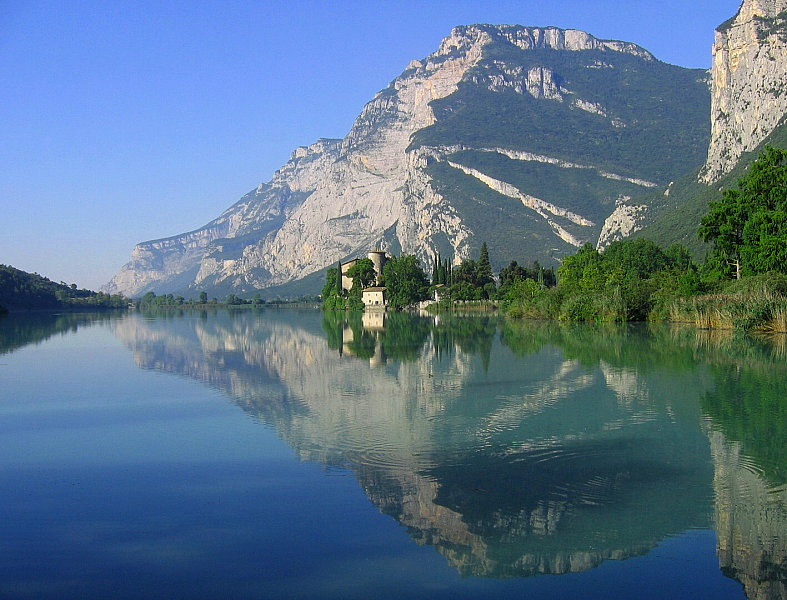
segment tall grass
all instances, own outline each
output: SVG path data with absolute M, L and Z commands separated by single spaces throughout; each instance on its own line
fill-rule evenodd
M 676 323 L 692 323 L 700 329 L 731 329 L 760 332 L 787 332 L 787 277 L 776 272 L 732 282 L 716 293 L 690 298 L 676 298 L 671 304 L 668 311 L 669 320 Z

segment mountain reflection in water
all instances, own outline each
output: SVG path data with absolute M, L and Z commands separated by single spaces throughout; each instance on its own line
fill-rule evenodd
M 496 577 L 585 571 L 605 561 L 644 554 L 667 536 L 717 523 L 721 568 L 744 584 L 749 598 L 785 598 L 787 495 L 785 491 L 785 409 L 787 362 L 777 346 L 736 339 L 711 340 L 708 333 L 664 328 L 617 328 L 563 327 L 549 323 L 510 324 L 491 317 L 415 317 L 401 313 L 341 314 L 283 310 L 252 312 L 216 312 L 171 319 L 128 318 L 110 322 L 115 334 L 130 347 L 139 366 L 193 377 L 225 391 L 240 407 L 273 427 L 301 458 L 352 470 L 372 503 L 404 525 L 415 542 L 433 545 L 461 574 Z M 754 388 L 757 395 L 743 408 L 728 400 Z M 768 440 L 757 435 L 760 421 L 769 423 Z M 756 415 L 757 405 L 777 414 Z

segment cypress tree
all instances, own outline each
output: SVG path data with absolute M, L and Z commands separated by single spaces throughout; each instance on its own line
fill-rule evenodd
M 486 243 L 483 241 L 481 248 L 477 268 L 477 277 L 478 285 L 481 287 L 494 281 Z

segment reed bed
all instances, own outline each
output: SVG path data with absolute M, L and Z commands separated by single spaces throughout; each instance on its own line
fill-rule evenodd
M 673 300 L 668 310 L 668 320 L 675 323 L 692 323 L 699 329 L 732 329 L 756 332 L 779 333 L 787 333 L 787 278 L 778 274 L 768 274 L 733 283 L 720 292 L 689 298 L 680 298 Z

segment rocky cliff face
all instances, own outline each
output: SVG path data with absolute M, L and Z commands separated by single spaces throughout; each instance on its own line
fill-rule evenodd
M 787 111 L 787 0 L 745 0 L 736 16 L 717 29 L 713 50 L 712 84 L 711 139 L 707 162 L 699 178 L 705 183 L 712 183 L 731 170 L 743 153 L 755 149 L 783 120 Z
M 367 104 L 344 140 L 324 140 L 297 150 L 277 173 L 206 226 L 193 232 L 137 245 L 130 260 L 104 289 L 137 297 L 148 291 L 190 293 L 203 289 L 243 294 L 292 282 L 374 247 L 416 254 L 425 264 L 436 251 L 460 261 L 488 240 L 494 260 L 540 260 L 545 265 L 589 240 L 595 242 L 617 199 L 657 185 L 697 158 L 692 153 L 696 143 L 681 143 L 666 153 L 675 160 L 659 169 L 627 152 L 628 146 L 650 135 L 667 140 L 675 123 L 670 122 L 687 93 L 701 109 L 677 116 L 678 125 L 696 139 L 705 140 L 705 124 L 698 117 L 708 92 L 699 73 L 662 64 L 646 51 L 631 43 L 601 40 L 581 31 L 510 26 L 465 26 L 455 28 L 431 56 L 411 62 L 404 72 Z M 641 102 L 628 91 L 652 86 Z M 495 112 L 504 116 L 489 124 L 482 122 Z

